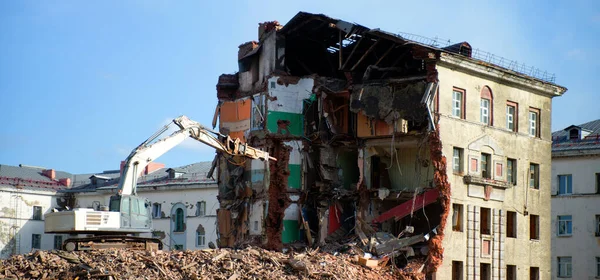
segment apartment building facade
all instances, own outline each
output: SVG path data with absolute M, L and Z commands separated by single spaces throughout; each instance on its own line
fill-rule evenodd
M 552 275 L 554 279 L 600 279 L 600 120 L 595 120 L 579 125 L 572 125 L 562 130 L 553 133 L 552 158 L 552 221 L 551 225 L 552 251 Z
M 424 274 L 436 279 L 550 279 L 550 227 L 550 157 L 551 139 L 550 122 L 552 98 L 560 96 L 567 90 L 550 80 L 531 76 L 485 61 L 465 42 L 444 47 L 430 45 L 395 34 L 322 15 L 300 12 L 285 25 L 270 21 L 259 24 L 259 40 L 241 44 L 238 51 L 239 72 L 234 75 L 220 75 L 217 87 L 218 104 L 213 126 L 218 118 L 220 130 L 269 151 L 278 162 L 236 162 L 221 156 L 219 163 L 219 242 L 222 247 L 257 238 L 266 247 L 277 249 L 296 240 L 307 240 L 309 244 L 323 244 L 347 232 L 375 230 L 397 236 L 410 226 L 413 236 L 423 236 L 425 241 L 412 246 L 406 260 L 419 259 L 425 264 Z

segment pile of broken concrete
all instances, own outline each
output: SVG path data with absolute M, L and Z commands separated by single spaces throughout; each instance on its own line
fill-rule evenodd
M 239 279 L 420 279 L 417 274 L 399 269 L 380 259 L 374 262 L 369 258 L 351 250 L 344 252 L 324 252 L 318 248 L 314 249 L 289 250 L 285 253 L 265 250 L 257 247 L 249 247 L 240 250 L 226 249 L 212 249 L 189 251 L 139 251 L 120 249 L 111 249 L 85 252 L 39 251 L 23 255 L 15 255 L 9 259 L 0 261 L 0 279 L 226 279 L 230 280 Z M 422 263 L 412 263 L 414 271 L 422 267 Z

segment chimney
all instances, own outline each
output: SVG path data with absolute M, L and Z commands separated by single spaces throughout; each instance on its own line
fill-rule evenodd
M 125 161 L 121 161 L 120 166 L 120 174 L 122 177 L 123 173 L 123 170 L 125 165 Z
M 71 183 L 71 179 L 69 178 L 61 178 L 60 180 L 59 178 L 59 183 L 64 186 L 69 187 L 70 187 Z
M 54 169 L 46 169 L 42 171 L 42 174 L 47 177 L 51 180 L 55 180 L 56 176 L 56 173 Z
M 264 36 L 270 32 L 274 30 L 278 30 L 282 28 L 278 21 L 269 21 L 267 22 L 259 23 L 258 34 L 259 41 L 262 41 Z
M 147 165 L 144 171 L 144 175 L 147 175 L 155 171 L 165 167 L 165 164 L 160 163 L 150 162 L 151 163 Z

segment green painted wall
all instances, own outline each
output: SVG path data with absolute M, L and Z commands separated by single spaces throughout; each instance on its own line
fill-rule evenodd
M 291 123 L 288 127 L 288 132 L 282 130 L 280 133 L 285 135 L 289 132 L 290 135 L 299 136 L 303 136 L 303 125 L 304 119 L 303 121 L 304 116 L 301 114 L 282 112 L 272 111 L 268 111 L 267 116 L 267 128 L 269 132 L 274 133 L 278 132 L 277 120 L 287 120 Z
M 299 240 L 299 225 L 298 221 L 294 220 L 285 220 L 284 219 L 283 224 L 284 229 L 282 233 L 282 242 L 285 243 L 290 243 Z
M 288 187 L 291 188 L 296 189 L 300 189 L 301 185 L 301 165 L 291 164 L 289 164 L 288 167 L 290 174 L 288 178 Z

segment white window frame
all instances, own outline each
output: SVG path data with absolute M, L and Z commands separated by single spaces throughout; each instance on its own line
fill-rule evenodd
M 506 126 L 510 131 L 514 131 L 515 129 L 515 118 L 516 108 L 514 105 L 508 104 L 507 106 L 506 113 L 506 117 L 507 121 Z M 512 113 L 511 111 L 512 108 Z
M 453 172 L 458 173 L 462 173 L 463 171 L 463 160 L 462 160 L 464 152 L 463 148 L 453 147 Z
M 532 111 L 530 109 L 529 114 L 529 135 L 535 137 L 539 136 L 538 135 L 538 119 L 539 117 L 538 112 Z
M 452 115 L 456 117 L 461 118 L 463 117 L 463 113 L 462 110 L 463 108 L 464 92 L 454 89 L 453 92 L 452 111 Z
M 197 209 L 196 210 L 196 216 L 201 217 L 202 217 L 206 215 L 206 202 L 204 201 L 198 201 L 196 205 Z
M 152 206 L 152 218 L 161 218 L 162 216 L 162 205 L 159 203 L 153 203 Z
M 557 235 L 560 236 L 572 236 L 572 225 L 573 227 L 572 219 L 572 215 L 558 215 L 557 218 Z
M 481 98 L 480 105 L 480 122 L 485 124 L 489 124 L 490 116 L 490 100 L 486 98 Z
M 206 245 L 206 237 L 205 233 L 201 233 L 196 231 L 196 247 L 205 247 Z
M 558 194 L 561 195 L 572 195 L 573 193 L 572 174 L 564 174 L 562 175 L 558 175 Z M 563 181 L 564 178 L 564 182 L 565 186 L 564 187 L 565 191 L 563 194 L 561 191 L 561 184 Z M 569 183 L 570 181 L 570 185 Z
M 557 267 L 558 271 L 557 272 L 557 276 L 560 278 L 571 278 L 572 276 L 572 257 L 558 257 L 557 260 Z

